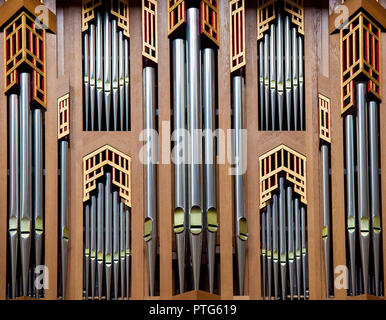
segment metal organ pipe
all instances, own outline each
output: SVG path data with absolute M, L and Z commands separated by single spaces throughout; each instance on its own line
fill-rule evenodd
M 100 113 L 102 110 L 102 90 L 104 89 L 105 116 L 106 118 L 106 130 L 109 131 L 110 129 L 111 107 L 112 73 L 111 68 L 112 68 L 111 64 L 112 48 L 111 50 L 112 42 L 111 23 L 109 18 L 109 14 L 106 10 L 104 20 L 104 65 L 101 59 L 98 63 L 98 51 L 97 54 L 97 64 L 100 63 L 100 83 L 101 91 L 98 90 L 98 106 L 100 103 Z M 100 39 L 99 46 L 100 56 L 102 53 L 102 33 L 100 33 Z M 102 71 L 102 64 L 104 68 L 104 71 Z M 104 82 L 104 87 L 102 81 L 102 77 Z M 97 51 L 98 49 L 98 41 L 97 43 Z M 103 122 L 100 120 L 100 124 Z M 98 129 L 101 130 L 101 127 Z M 113 129 L 115 130 L 115 126 Z M 114 119 L 114 113 L 113 116 Z
M 111 63 L 112 71 L 112 90 L 113 112 L 113 131 L 118 131 L 118 114 L 119 102 L 118 98 L 119 84 L 119 63 L 118 59 L 119 55 L 118 49 L 119 50 L 117 27 L 117 23 L 115 19 L 111 23 L 111 39 L 112 49 L 111 53 L 112 57 L 112 65 Z
M 104 188 L 104 184 L 101 182 L 98 183 L 97 207 L 97 262 L 98 296 L 99 300 L 102 298 L 103 282 L 104 256 L 105 256 L 104 243 L 104 217 L 105 205 Z
M 101 13 L 97 11 L 96 24 L 96 51 L 95 49 L 96 57 L 96 77 L 97 99 L 97 118 L 93 118 L 93 122 L 97 119 L 98 129 L 96 130 L 102 131 L 102 119 L 103 97 L 103 89 L 107 89 L 107 82 L 103 87 L 103 71 L 102 44 L 103 39 L 102 32 L 103 30 Z M 106 55 L 104 57 L 105 61 L 108 59 Z M 107 32 L 106 29 L 106 24 L 105 27 L 105 32 Z M 91 50 L 90 53 L 91 56 Z
M 277 76 L 278 106 L 279 128 L 279 130 L 283 130 L 284 114 L 283 115 L 284 101 L 284 76 L 283 53 L 284 48 L 283 45 L 283 19 L 280 11 L 279 10 L 277 21 L 277 36 L 276 40 L 277 52 Z

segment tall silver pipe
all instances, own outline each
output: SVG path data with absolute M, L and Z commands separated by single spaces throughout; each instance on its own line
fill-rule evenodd
M 284 34 L 285 46 L 285 86 L 286 100 L 287 122 L 287 130 L 291 130 L 292 114 L 292 73 L 291 56 L 292 52 L 291 47 L 291 33 L 290 18 L 287 14 L 285 17 L 284 30 L 285 30 Z
M 297 292 L 298 300 L 300 300 L 301 292 L 301 283 L 302 281 L 301 276 L 302 272 L 301 255 L 301 233 L 300 235 L 301 229 L 300 208 L 299 198 L 295 198 L 295 250 L 296 262 L 297 288 Z
M 11 264 L 11 282 L 12 280 L 11 289 L 11 297 L 16 299 L 16 285 L 17 269 L 18 257 L 19 227 L 19 110 L 18 95 L 14 94 L 11 94 L 8 99 L 9 111 L 9 125 L 10 123 L 9 132 L 9 168 L 10 172 L 9 185 L 9 218 L 8 226 L 10 246 Z
M 293 96 L 293 102 L 294 124 L 294 130 L 298 130 L 300 126 L 299 120 L 298 95 L 299 94 L 298 89 L 298 81 L 299 83 L 298 74 L 298 40 L 297 28 L 293 26 L 292 31 L 292 74 Z
M 112 88 L 113 96 L 112 94 L 113 102 L 113 130 L 116 131 L 118 130 L 118 117 L 119 113 L 118 108 L 119 103 L 118 99 L 119 87 L 119 60 L 118 62 L 119 57 L 118 52 L 119 48 L 118 39 L 117 26 L 117 22 L 114 18 L 111 23 L 111 27 L 112 51 Z
M 179 280 L 179 285 L 180 293 L 184 293 L 185 271 L 186 232 L 186 210 L 187 206 L 186 201 L 186 165 L 185 158 L 181 159 L 176 153 L 177 161 L 175 165 L 175 197 L 174 220 L 174 231 L 176 235 L 176 243 L 178 264 Z M 186 143 L 184 135 L 185 125 L 186 93 L 185 43 L 184 39 L 177 39 L 173 41 L 173 81 L 174 115 L 174 125 L 177 135 L 175 147 L 178 152 L 185 149 Z
M 96 263 L 97 241 L 97 203 L 96 196 L 92 194 L 91 198 L 90 221 L 90 251 L 91 273 L 91 297 L 93 301 L 95 297 L 95 289 L 96 279 L 95 275 L 96 267 Z
M 270 91 L 271 97 L 270 95 L 271 105 L 271 116 L 272 130 L 276 130 L 276 62 L 276 49 L 275 51 L 276 46 L 275 25 L 271 23 L 270 30 Z
M 306 229 L 306 210 L 304 206 L 301 206 L 301 235 L 302 255 L 303 283 L 304 301 L 307 297 L 307 250 Z
M 261 215 L 261 255 L 262 275 L 262 294 L 264 300 L 266 297 L 266 253 L 267 249 L 266 242 L 266 214 L 265 210 L 262 210 Z
M 329 296 L 330 262 L 330 189 L 329 166 L 329 149 L 326 144 L 322 144 L 321 148 L 322 158 L 322 190 L 323 216 L 322 239 L 323 243 L 325 275 L 326 293 L 328 299 Z
M 210 293 L 213 293 L 215 262 L 216 238 L 218 226 L 216 203 L 216 187 L 215 164 L 215 143 L 213 134 L 215 130 L 215 51 L 211 48 L 205 48 L 203 51 L 203 101 L 204 123 L 204 155 L 205 159 L 204 166 L 205 205 L 204 209 L 206 213 L 207 221 L 207 236 L 208 258 L 209 283 Z
M 268 283 L 267 281 L 268 293 L 268 299 L 271 299 L 272 293 L 272 215 L 271 204 L 267 204 L 266 219 L 266 230 L 267 234 L 266 238 L 267 248 L 267 275 Z
M 278 213 L 279 215 L 278 204 L 278 199 L 276 194 L 273 194 L 272 199 L 272 236 L 273 258 L 273 263 L 274 285 L 274 290 L 275 300 L 277 300 L 279 295 L 279 239 L 279 220 Z
M 283 107 L 284 101 L 284 76 L 283 53 L 284 48 L 283 45 L 283 21 L 282 16 L 280 10 L 278 11 L 277 26 L 277 36 L 276 40 L 277 52 L 277 76 L 278 108 L 279 126 L 279 130 L 283 130 L 283 118 L 284 116 L 283 111 L 284 105 Z
M 299 103 L 300 123 L 300 130 L 305 130 L 305 110 L 304 105 L 305 101 L 304 100 L 304 70 L 303 53 L 304 49 L 303 48 L 303 40 L 302 36 L 298 36 L 298 48 L 299 66 L 299 70 L 298 68 L 299 74 Z
M 188 89 L 187 93 L 188 109 L 188 128 L 190 133 L 189 150 L 189 201 L 189 218 L 190 238 L 192 259 L 194 289 L 198 291 L 199 287 L 201 261 L 202 241 L 203 216 L 202 205 L 202 185 L 201 181 L 202 175 L 202 141 L 199 131 L 201 128 L 201 106 L 200 83 L 201 78 L 200 65 L 200 45 L 199 22 L 200 15 L 198 8 L 190 7 L 187 11 L 187 28 L 186 32 L 187 44 L 187 73 Z
M 364 293 L 367 294 L 369 286 L 368 282 L 370 239 L 369 193 L 368 186 L 368 152 L 367 129 L 367 105 L 365 100 L 366 88 L 366 82 L 356 82 L 357 116 L 357 138 L 358 152 L 357 152 L 358 168 L 358 220 L 360 231 L 360 245 L 362 265 L 362 270 L 364 289 Z
M 270 45 L 270 39 L 268 34 L 265 34 L 264 37 L 264 92 L 265 114 L 265 130 L 269 130 L 270 108 L 270 97 L 269 93 L 270 89 L 269 88 L 270 84 L 269 82 L 270 72 L 269 67 L 270 61 L 269 63 Z
M 125 53 L 124 60 L 125 64 L 124 68 L 125 68 L 124 74 L 125 84 L 124 86 L 125 90 L 125 126 L 126 130 L 130 130 L 130 122 L 129 124 L 130 118 L 130 75 L 129 64 L 130 66 L 129 57 L 129 43 L 128 39 L 124 39 L 124 49 Z
M 264 44 L 263 40 L 260 40 L 259 43 L 259 99 L 260 103 L 259 114 L 259 122 L 260 130 L 264 130 L 265 128 L 264 109 L 265 105 L 264 86 Z
M 119 284 L 119 267 L 120 257 L 119 242 L 120 238 L 119 225 L 120 210 L 119 205 L 119 198 L 118 191 L 114 191 L 113 194 L 113 250 L 113 268 L 114 290 L 114 298 L 118 300 Z
M 95 42 L 96 38 L 95 31 L 95 25 L 91 24 L 90 23 L 89 50 L 89 74 L 90 78 L 89 82 L 90 88 L 90 122 L 89 127 L 93 132 L 95 129 L 95 108 L 96 104 L 95 100 L 96 96 L 95 97 L 96 91 L 96 46 Z
M 346 143 L 345 141 L 346 167 L 346 193 L 347 227 L 349 246 L 350 265 L 351 285 L 353 295 L 356 295 L 356 250 L 355 246 L 356 242 L 356 214 L 355 205 L 356 201 L 355 190 L 355 175 L 354 152 L 354 116 L 348 113 L 345 117 L 345 129 L 346 133 L 345 135 Z
M 245 255 L 246 241 L 248 237 L 247 226 L 247 221 L 245 213 L 244 192 L 244 151 L 242 130 L 243 128 L 244 91 L 244 79 L 240 76 L 235 76 L 233 79 L 233 114 L 234 142 L 235 176 L 234 177 L 235 199 L 235 209 L 236 219 L 235 223 L 236 233 L 236 248 L 238 265 L 239 291 L 240 295 L 244 294 Z
M 101 181 L 98 184 L 97 208 L 97 258 L 98 280 L 98 295 L 99 301 L 102 297 L 103 281 L 104 259 L 105 254 L 104 247 L 104 218 L 105 204 L 104 189 L 104 185 Z
M 287 252 L 286 229 L 286 215 L 285 210 L 286 212 L 285 194 L 284 177 L 280 177 L 279 180 L 279 227 L 280 249 L 280 264 L 281 276 L 282 298 L 283 300 L 286 299 L 287 266 Z
M 61 261 L 62 293 L 62 297 L 64 300 L 65 296 L 67 265 L 67 261 L 69 237 L 68 212 L 68 141 L 62 140 L 60 143 L 60 168 L 61 172 L 60 179 L 61 201 L 60 206 L 61 228 Z M 86 272 L 87 278 L 88 281 L 88 265 L 87 261 L 86 262 L 87 268 Z M 88 232 L 86 237 L 89 237 Z M 88 260 L 89 260 L 88 256 L 86 260 Z M 88 289 L 87 291 L 87 297 L 88 295 Z
M 288 232 L 288 257 L 289 271 L 290 293 L 291 300 L 293 299 L 294 293 L 294 288 L 295 266 L 295 262 L 294 239 L 294 215 L 293 194 L 293 190 L 292 186 L 287 186 L 287 210 Z
M 109 131 L 110 129 L 111 108 L 112 90 L 112 77 L 111 70 L 112 66 L 111 63 L 112 49 L 111 51 L 112 41 L 111 24 L 108 11 L 106 11 L 104 18 L 104 65 L 103 63 L 104 69 L 104 94 L 105 112 L 106 130 Z
M 90 57 L 89 52 L 90 46 L 89 41 L 89 37 L 88 33 L 84 33 L 83 37 L 84 51 L 84 65 L 83 63 L 84 68 L 83 72 L 84 78 L 84 114 L 85 120 L 84 122 L 86 131 L 89 130 L 89 120 L 90 114 L 89 116 L 90 109 L 89 111 L 90 105 L 89 106 L 90 98 L 90 85 L 89 81 L 90 77 Z
M 118 35 L 118 58 L 119 60 L 118 65 L 119 73 L 118 71 L 119 77 L 119 110 L 120 130 L 122 131 L 126 129 L 127 130 L 126 124 L 125 121 L 125 82 L 124 75 L 125 77 L 124 63 L 125 65 L 124 56 L 124 45 L 123 34 L 122 30 L 119 30 Z
M 31 236 L 32 227 L 31 196 L 31 147 L 30 149 L 31 137 L 30 100 L 31 99 L 30 86 L 31 77 L 29 73 L 21 73 L 20 76 L 20 232 L 21 252 L 23 296 L 28 296 L 28 275 L 30 260 Z
M 131 249 L 130 236 L 131 224 L 130 226 L 131 220 L 130 213 L 129 209 L 126 209 L 125 212 L 125 251 L 126 259 L 125 263 L 126 273 L 126 295 L 129 300 L 130 294 L 130 283 L 131 275 L 130 271 L 131 253 Z
M 102 45 L 102 32 L 103 30 L 101 13 L 97 11 L 96 24 L 96 75 L 97 97 L 97 110 L 98 130 L 100 131 L 102 130 L 102 126 L 103 92 L 103 68 Z M 106 55 L 104 58 L 106 63 Z M 106 88 L 106 82 L 105 84 L 105 90 Z
M 374 101 L 369 101 L 369 143 L 370 165 L 371 202 L 371 213 L 372 221 L 371 228 L 373 247 L 374 273 L 375 277 L 375 293 L 378 297 L 380 294 L 380 252 L 381 230 L 380 211 L 379 188 L 379 160 L 378 137 L 379 132 L 378 125 L 378 104 Z
M 85 299 L 88 300 L 89 296 L 89 277 L 90 257 L 90 206 L 91 205 L 87 204 L 84 209 L 85 209 L 85 241 L 84 262 L 85 260 L 84 269 L 84 273 L 85 293 Z
M 113 207 L 112 198 L 112 186 L 111 173 L 107 172 L 105 176 L 106 176 L 105 183 L 104 188 L 105 186 L 105 225 L 104 223 L 105 229 L 105 266 L 106 288 L 106 299 L 110 301 L 111 291 L 112 266 L 113 261 L 112 260 L 112 252 L 113 254 L 112 247 L 112 215 L 113 217 L 112 211 Z
M 157 155 L 157 141 L 150 131 L 155 130 L 155 110 L 156 106 L 155 85 L 155 69 L 152 67 L 145 67 L 143 71 L 144 104 L 145 106 L 145 130 L 149 130 L 147 137 L 148 139 L 146 146 L 146 149 L 148 157 L 146 165 L 146 181 L 145 204 L 146 215 L 145 224 L 145 240 L 147 244 L 148 258 L 149 281 L 150 287 L 150 296 L 154 296 L 155 274 L 156 251 L 157 243 L 157 230 L 156 207 L 156 168 L 155 159 Z
M 125 206 L 122 200 L 119 204 L 119 212 L 120 238 L 119 242 L 120 248 L 120 279 L 121 295 L 121 299 L 124 299 L 125 295 L 126 279 L 126 268 L 125 263 L 126 265 L 125 243 L 125 236 L 126 238 L 125 231 L 126 221 Z

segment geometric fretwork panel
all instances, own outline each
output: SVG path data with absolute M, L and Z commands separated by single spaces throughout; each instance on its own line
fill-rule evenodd
M 326 142 L 331 143 L 331 126 L 330 111 L 331 113 L 330 99 L 326 97 L 321 94 L 318 95 L 319 115 L 319 129 L 320 139 L 324 140 Z
M 70 134 L 70 100 L 69 93 L 68 93 L 63 96 L 59 98 L 58 99 L 57 103 L 58 111 L 58 140 L 62 139 Z
M 258 0 L 257 17 L 257 40 L 263 38 L 263 33 L 269 29 L 270 22 L 274 20 L 276 17 L 276 10 L 275 6 L 276 4 L 276 0 Z
M 298 32 L 303 35 L 304 35 L 304 13 L 303 0 L 284 0 L 284 10 L 290 14 L 291 14 L 292 19 L 291 17 L 292 24 L 293 23 L 298 26 Z
M 34 18 L 24 11 L 11 20 L 4 29 L 5 79 L 5 93 L 18 85 L 18 76 L 21 68 L 30 70 L 32 78 L 32 84 L 31 101 L 46 109 L 46 56 L 45 52 L 46 44 L 46 30 L 43 28 L 39 28 Z
M 230 59 L 230 63 L 231 73 L 241 68 L 246 64 L 245 51 L 245 11 L 244 0 L 232 0 L 230 3 Z
M 348 24 L 343 25 L 340 31 L 341 67 L 341 114 L 345 112 L 355 104 L 355 96 L 354 81 L 359 78 L 363 78 L 367 79 L 367 91 L 379 100 L 381 100 L 381 84 L 380 61 L 380 40 L 381 32 L 380 28 L 369 19 L 364 12 L 360 12 L 349 21 Z
M 157 30 L 158 30 L 157 25 L 157 5 L 158 5 L 156 0 L 142 0 L 142 44 L 143 42 L 142 51 L 142 55 L 147 58 L 158 64 L 158 53 Z
M 210 40 L 217 46 L 219 45 L 219 15 L 218 0 L 201 0 L 200 12 L 201 26 L 201 33 L 207 37 Z
M 306 157 L 284 145 L 281 145 L 259 157 L 260 173 L 260 209 L 264 208 L 269 202 L 272 196 L 272 192 L 278 188 L 280 175 L 285 175 L 286 180 L 292 183 L 294 187 L 294 191 L 300 196 L 300 200 L 305 204 L 307 204 L 306 193 Z
M 168 0 L 168 34 L 169 36 L 181 26 L 186 22 L 186 1 L 184 0 Z
M 90 196 L 90 192 L 96 189 L 97 179 L 101 177 L 105 174 L 105 167 L 110 165 L 112 172 L 112 181 L 119 189 L 119 194 L 125 204 L 129 207 L 131 207 L 131 158 L 127 155 L 108 145 L 105 145 L 83 158 L 83 202 L 89 200 Z
M 93 20 L 95 18 L 96 14 L 95 9 L 102 5 L 102 0 L 82 0 L 82 32 L 88 30 L 89 22 Z
M 117 25 L 123 30 L 123 34 L 127 37 L 130 37 L 129 26 L 129 0 L 111 0 L 111 5 L 110 9 L 111 14 L 117 18 Z

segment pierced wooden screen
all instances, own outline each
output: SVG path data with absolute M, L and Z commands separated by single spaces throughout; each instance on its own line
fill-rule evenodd
M 304 35 L 304 13 L 303 0 L 284 0 L 284 10 L 290 14 L 291 14 L 292 18 L 291 20 L 294 24 L 298 26 L 298 31 L 299 33 Z
M 331 134 L 330 130 L 331 126 L 330 113 L 330 99 L 326 97 L 321 94 L 318 95 L 319 115 L 319 125 L 320 139 L 321 139 L 329 143 L 331 143 Z
M 182 26 L 186 23 L 186 1 L 184 0 L 168 0 L 168 35 L 170 36 L 171 34 Z
M 91 22 L 95 17 L 95 9 L 102 5 L 102 0 L 82 0 L 82 32 L 88 30 L 90 20 Z
M 63 96 L 59 98 L 57 103 L 58 105 L 58 136 L 58 140 L 59 140 L 69 135 L 70 131 L 70 98 L 69 93 L 68 93 Z
M 117 25 L 123 30 L 123 34 L 127 37 L 130 37 L 129 20 L 129 0 L 111 0 L 111 4 L 110 9 L 111 14 L 117 18 Z
M 218 0 L 201 0 L 200 10 L 201 18 L 200 16 L 201 22 L 201 33 L 207 37 L 210 40 L 217 46 L 219 45 L 219 21 L 218 4 Z
M 83 202 L 87 201 L 90 197 L 90 192 L 96 189 L 97 179 L 101 177 L 105 174 L 105 167 L 110 166 L 112 170 L 112 181 L 119 189 L 120 196 L 128 207 L 131 207 L 131 158 L 125 154 L 108 145 L 105 145 L 83 158 Z
M 244 0 L 232 0 L 230 3 L 230 60 L 230 65 L 231 73 L 241 68 L 246 65 L 245 50 L 245 5 Z
M 6 93 L 17 85 L 19 73 L 21 68 L 25 69 L 27 67 L 32 73 L 32 92 L 31 101 L 46 109 L 46 55 L 45 51 L 46 45 L 46 29 L 40 27 L 35 23 L 35 19 L 26 12 L 22 12 L 15 18 L 4 28 L 5 70 L 5 88 L 4 92 Z
M 381 32 L 380 28 L 376 25 L 367 17 L 365 13 L 360 12 L 348 22 L 346 27 L 341 28 L 340 33 L 341 61 L 341 112 L 342 114 L 354 105 L 355 101 L 354 86 L 354 79 L 365 76 L 368 80 L 368 84 L 367 88 L 369 92 L 381 101 L 380 57 L 380 38 Z
M 257 40 L 263 38 L 264 32 L 268 30 L 271 21 L 275 20 L 276 16 L 276 1 L 278 0 L 258 0 L 257 17 Z
M 142 55 L 156 63 L 158 63 L 158 53 L 157 30 L 157 1 L 153 0 L 142 0 L 142 43 L 143 41 Z
M 280 175 L 284 174 L 287 181 L 293 183 L 294 187 L 294 191 L 300 195 L 300 200 L 305 204 L 307 204 L 306 193 L 306 157 L 284 145 L 281 145 L 276 148 L 268 152 L 259 158 L 260 170 L 260 209 L 264 208 L 269 202 L 272 196 L 272 192 L 278 188 Z

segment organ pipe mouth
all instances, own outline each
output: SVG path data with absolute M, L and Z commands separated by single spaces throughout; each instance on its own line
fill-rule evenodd
M 211 232 L 216 232 L 218 229 L 218 225 L 217 212 L 216 208 L 212 207 L 210 208 L 209 208 L 207 212 L 208 230 Z
M 175 233 L 177 234 L 182 233 L 185 229 L 185 213 L 182 207 L 176 207 L 174 213 L 174 223 L 173 228 Z
M 144 239 L 146 243 L 152 239 L 153 229 L 153 222 L 152 218 L 148 217 L 146 217 L 144 223 Z
M 348 217 L 347 222 L 347 226 L 348 232 L 355 232 L 355 218 L 353 216 L 349 216 L 351 217 Z
M 197 235 L 201 233 L 203 225 L 202 222 L 202 211 L 200 207 L 198 206 L 193 206 L 190 210 L 190 230 L 192 234 Z
M 381 232 L 381 228 L 380 217 L 378 216 L 374 216 L 373 219 L 373 224 L 372 222 L 373 228 L 374 233 L 379 233 Z
M 360 219 L 360 231 L 362 235 L 366 235 L 369 234 L 370 230 L 370 223 L 369 218 L 365 217 L 364 217 Z
M 324 240 L 328 238 L 328 228 L 327 226 L 323 226 L 322 231 L 322 239 Z
M 246 241 L 248 238 L 247 221 L 248 220 L 244 217 L 243 217 L 238 220 L 239 225 L 239 234 L 238 236 L 241 240 Z

